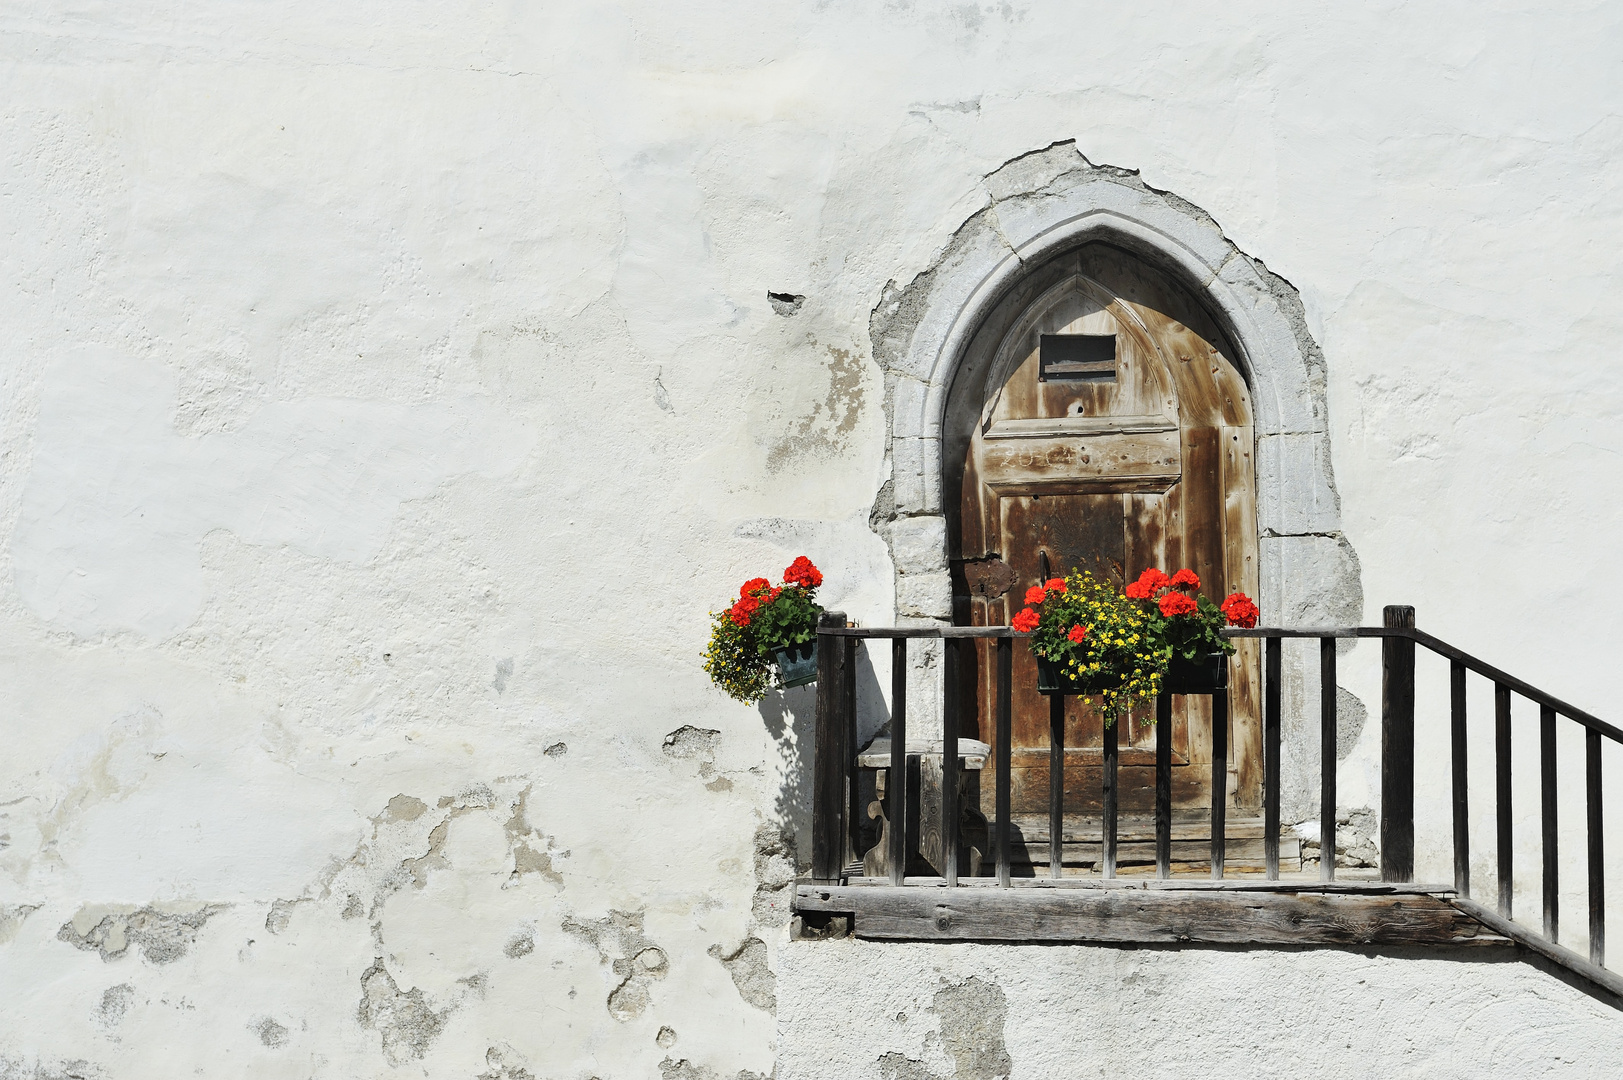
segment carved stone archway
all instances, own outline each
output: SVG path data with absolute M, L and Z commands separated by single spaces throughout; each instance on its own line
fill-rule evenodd
M 1324 357 L 1306 327 L 1301 301 L 1294 287 L 1232 244 L 1211 217 L 1184 199 L 1148 187 L 1135 173 L 1091 164 L 1068 142 L 1016 158 L 985 178 L 988 204 L 960 226 L 930 267 L 904 287 L 889 285 L 869 321 L 874 356 L 885 372 L 891 477 L 874 515 L 875 527 L 891 545 L 896 571 L 897 616 L 900 621 L 951 621 L 951 591 L 942 490 L 943 424 L 950 391 L 973 337 L 1001 299 L 1019 286 L 1028 268 L 1088 242 L 1103 240 L 1133 253 L 1177 280 L 1192 293 L 1228 336 L 1251 393 L 1255 426 L 1260 602 L 1266 623 L 1351 625 L 1363 616 L 1359 561 L 1344 536 L 1331 464 Z M 1307 790 L 1317 766 L 1304 752 L 1299 763 L 1287 763 L 1287 796 Z M 1287 739 L 1303 752 L 1311 739 Z

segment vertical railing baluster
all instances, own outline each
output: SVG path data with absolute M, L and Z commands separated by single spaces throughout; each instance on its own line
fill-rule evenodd
M 1267 637 L 1265 642 L 1264 687 L 1264 846 L 1266 878 L 1277 881 L 1279 874 L 1281 751 L 1281 708 L 1282 644 L 1279 637 Z
M 1112 722 L 1107 716 L 1103 734 L 1103 764 L 1102 781 L 1103 793 L 1102 850 L 1102 876 L 1107 879 L 1112 879 L 1116 876 L 1118 837 L 1118 797 L 1119 755 L 1118 750 L 1119 722 Z
M 841 688 L 845 721 L 843 736 L 842 758 L 845 776 L 846 810 L 846 843 L 844 861 L 847 866 L 861 861 L 863 852 L 861 842 L 862 824 L 866 819 L 865 808 L 861 804 L 858 768 L 855 759 L 857 743 L 856 674 L 858 645 L 866 643 L 854 637 L 840 638 L 844 653 Z
M 1007 887 L 1011 885 L 1010 850 L 1011 765 L 1010 758 L 1012 743 L 1012 638 L 1002 636 L 996 640 L 997 674 L 996 737 L 997 779 L 995 841 L 997 875 L 1000 886 Z
M 892 640 L 892 685 L 891 744 L 888 799 L 890 804 L 888 858 L 891 884 L 899 886 L 903 884 L 906 866 L 906 824 L 907 820 L 906 761 L 906 744 L 907 638 L 897 637 Z
M 1171 752 L 1172 737 L 1171 726 L 1171 695 L 1164 692 L 1157 696 L 1155 784 L 1156 876 L 1163 881 L 1171 876 Z
M 1511 919 L 1513 891 L 1512 836 L 1512 797 L 1511 774 L 1512 753 L 1511 732 L 1511 691 L 1509 687 L 1495 682 L 1495 726 L 1498 912 L 1503 918 Z
M 1380 835 L 1381 881 L 1406 882 L 1414 880 L 1414 725 L 1415 647 L 1413 639 L 1389 635 L 1382 640 L 1382 757 Z M 1389 605 L 1384 608 L 1384 626 L 1395 629 L 1415 627 L 1415 609 L 1405 605 Z
M 1335 880 L 1337 805 L 1337 663 L 1336 638 L 1324 637 L 1320 639 L 1321 733 L 1320 878 L 1326 882 Z
M 1210 861 L 1212 878 L 1220 880 L 1225 875 L 1226 844 L 1226 804 L 1228 781 L 1228 743 L 1229 699 L 1225 666 L 1225 681 L 1214 691 L 1212 704 L 1211 837 Z
M 1469 821 L 1468 807 L 1466 665 L 1461 661 L 1451 661 L 1451 732 L 1454 875 L 1456 893 L 1463 897 L 1470 897 Z
M 1065 695 L 1059 691 L 1049 697 L 1050 721 L 1049 811 L 1050 841 L 1049 845 L 1050 877 L 1057 880 L 1062 876 L 1064 815 L 1063 810 L 1065 738 Z
M 1558 909 L 1558 851 L 1556 785 L 1556 712 L 1551 706 L 1541 706 L 1540 726 L 1541 730 L 1541 765 L 1542 887 L 1544 934 L 1552 944 L 1558 941 L 1559 914 Z
M 846 779 L 844 733 L 849 726 L 843 714 L 844 659 L 846 655 L 842 638 L 819 635 L 813 767 L 812 878 L 817 884 L 837 884 L 843 874 L 845 785 Z M 844 612 L 826 611 L 819 616 L 819 629 L 845 627 Z
M 1588 844 L 1589 957 L 1592 963 L 1601 967 L 1605 962 L 1605 900 L 1601 768 L 1601 732 L 1585 727 Z
M 950 638 L 943 641 L 943 715 L 941 815 L 940 829 L 941 845 L 941 871 L 946 885 L 952 887 L 958 884 L 959 811 L 958 804 L 958 735 L 964 704 L 961 689 L 961 650 L 966 639 L 974 649 L 973 639 Z

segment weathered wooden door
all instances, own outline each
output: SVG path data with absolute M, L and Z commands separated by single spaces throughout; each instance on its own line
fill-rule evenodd
M 1256 596 L 1257 548 L 1251 415 L 1246 385 L 1227 355 L 1221 334 L 1179 288 L 1125 253 L 1097 244 L 1077 255 L 1073 271 L 1030 301 L 1003 334 L 987 371 L 977 427 L 970 436 L 960 485 L 954 570 L 958 620 L 975 625 L 1004 625 L 1019 608 L 1026 587 L 1079 566 L 1119 586 L 1148 567 L 1194 569 L 1206 593 L 1218 599 L 1234 589 Z M 1033 857 L 1047 836 L 1049 714 L 1047 700 L 1036 692 L 1035 662 L 1027 646 L 1015 645 L 1011 800 L 1017 827 Z M 1211 787 L 1210 697 L 1173 699 L 1173 801 L 1181 839 L 1195 841 L 1214 797 Z M 1073 698 L 1066 705 L 1066 830 L 1081 840 L 1100 807 L 1102 721 L 1096 710 Z M 1233 666 L 1230 791 L 1239 811 L 1259 804 L 1260 764 L 1255 661 L 1248 644 Z M 1123 722 L 1119 735 L 1124 841 L 1153 809 L 1153 709 L 1144 709 Z M 983 643 L 971 679 L 980 739 L 993 742 L 995 678 L 992 650 Z

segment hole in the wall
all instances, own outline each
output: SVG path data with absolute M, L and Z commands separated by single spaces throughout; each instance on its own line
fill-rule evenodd
M 805 299 L 805 295 L 782 292 L 768 291 L 767 295 L 769 302 L 778 315 L 790 316 L 798 313 Z

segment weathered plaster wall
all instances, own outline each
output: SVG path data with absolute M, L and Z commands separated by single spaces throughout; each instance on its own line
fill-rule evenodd
M 800 1080 L 835 1075 L 861 1080 L 1025 1080 L 1046 1077 L 1334 1077 L 1358 1080 L 1404 1076 L 1474 1080 L 1544 1076 L 1595 1078 L 1615 1076 L 1623 1040 L 1616 1010 L 1520 962 L 1434 954 L 1368 955 L 1332 950 L 1179 950 L 1087 947 L 888 944 L 850 941 L 793 943 L 785 951 L 779 997 L 779 1080 Z M 829 999 L 862 999 L 871 1022 L 858 1026 L 826 1007 Z
M 1293 283 L 1324 366 L 1342 529 L 1360 557 L 1367 619 L 1385 602 L 1415 602 L 1423 625 L 1597 708 L 1607 701 L 1612 616 L 1588 596 L 1619 556 L 1617 306 L 1623 206 L 1615 11 L 1376 6 L 1292 12 L 1257 3 L 1104 9 L 1067 4 L 928 5 L 132 5 L 85 0 L 0 10 L 0 987 L 0 1077 L 274 1076 L 736 1077 L 771 1074 L 787 1022 L 784 981 L 851 952 L 785 954 L 785 894 L 804 821 L 806 691 L 747 710 L 716 695 L 696 667 L 707 617 L 742 580 L 808 553 L 828 573 L 827 601 L 870 623 L 895 616 L 895 563 L 870 521 L 894 473 L 870 322 L 889 285 L 910 283 L 991 198 L 984 179 L 1009 160 L 1061 141 L 1198 206 L 1236 247 Z M 1343 1008 L 1379 1017 L 1405 990 L 1350 991 L 1324 975 Z M 1342 782 L 1352 805 L 1369 803 L 1370 724 Z M 1372 649 L 1344 660 L 1348 689 L 1372 703 Z M 1264 960 L 1223 953 L 1160 961 L 1246 972 Z M 883 663 L 862 678 L 870 725 L 882 715 Z

